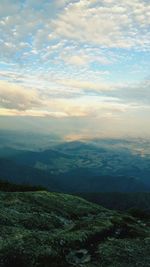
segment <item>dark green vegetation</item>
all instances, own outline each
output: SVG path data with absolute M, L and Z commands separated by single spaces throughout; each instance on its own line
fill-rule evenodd
M 25 184 L 17 184 L 11 183 L 7 181 L 0 180 L 0 191 L 9 192 L 21 192 L 36 191 L 46 190 L 46 189 L 40 186 L 33 186 Z
M 148 219 L 140 220 L 130 215 L 108 210 L 97 205 L 88 202 L 78 197 L 63 194 L 44 192 L 37 192 L 12 193 L 0 192 L 0 267 L 67 267 L 71 266 L 96 267 L 146 267 L 150 266 L 150 223 Z
M 88 193 L 90 194 L 84 193 L 78 195 L 81 197 L 82 197 L 91 202 L 99 204 L 109 209 L 114 209 L 120 211 L 126 211 L 131 209 L 134 210 L 138 209 L 142 211 L 146 212 L 150 214 L 150 193 L 146 192 L 132 193 L 122 193 L 116 192 L 118 193 L 112 192 L 114 193 Z

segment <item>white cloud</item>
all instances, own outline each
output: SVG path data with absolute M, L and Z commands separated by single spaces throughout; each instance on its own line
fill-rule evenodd
M 21 109 L 21 111 L 16 109 L 12 109 L 0 108 L 0 115 L 3 116 L 11 116 L 28 117 L 42 117 L 59 118 L 59 119 L 62 118 L 67 117 L 67 114 L 63 112 L 50 112 L 42 110 L 28 110 L 22 111 Z
M 87 57 L 83 55 L 76 55 L 68 56 L 64 55 L 63 57 L 62 55 L 62 58 L 64 61 L 65 62 L 68 64 L 71 64 L 79 66 L 86 65 L 90 62 L 89 61 L 88 57 Z
M 135 47 L 141 49 L 148 49 L 150 40 L 149 30 L 150 16 L 149 17 L 150 6 L 148 2 L 139 0 L 130 2 L 125 0 L 119 1 L 100 1 L 102 2 L 97 1 L 97 6 L 95 0 L 94 2 L 82 0 L 75 3 L 70 3 L 64 11 L 63 13 L 59 14 L 58 19 L 53 21 L 54 28 L 55 32 L 60 36 L 81 42 L 86 43 L 86 42 L 107 47 L 130 48 Z
M 26 110 L 30 108 L 35 107 L 41 106 L 42 102 L 40 99 L 39 94 L 34 90 L 29 90 L 23 87 L 16 84 L 12 84 L 5 81 L 0 81 L 0 105 L 5 108 L 12 109 L 22 110 Z
M 129 106 L 119 103 L 117 103 L 115 98 L 106 98 L 93 96 L 91 97 L 84 96 L 79 96 L 75 98 L 68 98 L 70 99 L 62 98 L 56 98 L 49 96 L 49 97 L 43 93 L 42 98 L 37 91 L 30 88 L 26 88 L 20 85 L 9 83 L 5 81 L 0 81 L 0 99 L 1 115 L 23 116 L 52 117 L 58 118 L 63 117 L 87 117 L 104 116 L 109 117 L 126 111 L 126 108 Z M 87 88 L 88 84 L 82 82 L 82 87 Z M 91 88 L 94 86 L 91 84 Z
M 68 87 L 79 90 L 84 90 L 88 91 L 88 90 L 92 92 L 105 92 L 113 90 L 115 85 L 103 83 L 104 82 L 95 83 L 97 82 L 93 82 L 86 80 L 88 81 L 80 80 L 73 80 L 69 79 L 71 80 L 58 80 L 58 84 L 59 82 L 60 84 L 65 86 Z
M 0 68 L 4 68 L 0 73 L 2 80 L 0 83 L 0 115 L 25 116 L 63 119 L 79 119 L 88 121 L 97 120 L 96 127 L 98 123 L 115 125 L 114 121 L 122 120 L 122 124 L 130 118 L 132 122 L 146 116 L 149 112 L 150 94 L 148 78 L 144 82 L 140 82 L 148 75 L 149 69 L 148 53 L 150 46 L 150 3 L 146 0 L 55 0 L 48 1 L 46 0 L 27 0 L 23 1 L 15 0 L 1 0 L 0 23 L 0 57 L 1 55 Z
M 69 42 L 73 41 L 79 45 L 81 43 L 109 48 L 137 48 L 141 50 L 149 49 L 150 41 L 150 34 L 149 30 L 150 22 L 150 6 L 149 1 L 135 0 L 136 1 L 121 0 L 118 2 L 117 0 L 111 1 L 106 0 L 98 1 L 87 1 L 83 0 L 73 1 L 64 0 L 58 1 L 51 0 L 49 4 L 47 1 L 26 1 L 23 3 L 18 0 L 14 1 L 6 0 L 7 1 L 2 0 L 1 7 L 2 5 L 1 12 L 0 27 L 1 37 L 0 43 L 1 47 L 1 57 L 6 59 L 9 61 L 19 53 L 18 60 L 19 62 L 19 56 L 21 61 L 24 54 L 30 58 L 34 50 L 35 51 L 38 59 L 46 55 L 46 47 L 49 47 L 49 50 L 53 50 L 55 41 L 60 42 L 63 40 Z M 76 58 L 81 55 L 71 55 L 70 60 L 71 64 L 81 65 L 88 60 L 86 57 Z M 103 64 L 104 61 L 107 64 L 103 57 L 98 60 Z M 28 18 L 26 20 L 26 14 L 28 14 Z M 54 50 L 58 52 L 58 47 Z

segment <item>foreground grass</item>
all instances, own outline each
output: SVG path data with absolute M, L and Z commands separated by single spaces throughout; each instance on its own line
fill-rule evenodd
M 45 191 L 34 192 L 12 193 L 0 192 L 0 267 L 63 267 L 76 266 L 99 267 L 132 267 L 136 266 L 143 267 L 148 267 L 150 260 L 150 238 L 149 222 L 136 219 L 129 215 L 111 211 L 99 206 L 86 201 L 78 197 L 62 194 L 45 192 Z

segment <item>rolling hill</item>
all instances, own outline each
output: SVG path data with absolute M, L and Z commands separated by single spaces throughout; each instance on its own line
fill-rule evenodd
M 44 186 L 48 188 L 52 191 L 59 191 L 59 186 L 53 177 L 48 173 L 42 170 L 36 169 L 29 166 L 24 165 L 20 165 L 13 161 L 8 159 L 0 158 L 0 179 L 19 184 L 24 184 L 29 185 L 27 184 L 34 185 L 40 186 L 38 185 Z
M 89 192 L 87 193 L 94 192 L 112 192 L 116 191 L 121 192 L 132 192 L 149 191 L 150 188 L 141 182 L 140 180 L 133 177 L 127 177 L 121 176 L 117 177 L 109 176 L 93 176 L 93 173 L 84 169 L 78 169 L 67 173 L 57 174 L 50 173 L 49 171 L 33 167 L 26 165 L 19 164 L 11 160 L 7 159 L 0 158 L 0 177 L 1 179 L 16 183 L 23 184 L 40 185 L 47 188 L 49 191 L 53 191 L 70 193 Z
M 150 166 L 149 147 L 147 141 L 135 140 L 87 140 L 85 141 L 77 141 L 53 144 L 53 147 L 46 149 L 27 150 L 14 148 L 9 146 L 0 148 L 0 157 L 1 179 L 5 179 L 20 183 L 29 183 L 35 185 L 41 185 L 48 188 L 50 191 L 73 192 L 89 192 L 129 192 L 150 191 Z
M 143 150 L 137 143 L 135 146 L 134 142 L 127 142 L 118 140 L 118 142 L 109 140 L 105 141 L 101 140 L 102 141 L 92 142 L 88 141 L 84 142 L 79 141 L 62 143 L 63 144 L 58 144 L 49 149 L 38 151 L 23 151 L 20 153 L 15 151 L 15 155 L 10 156 L 10 158 L 20 164 L 29 165 L 38 169 L 42 169 L 47 171 L 52 174 L 65 174 L 67 175 L 72 172 L 76 172 L 81 170 L 85 170 L 85 175 L 88 171 L 93 176 L 111 176 L 116 177 L 120 176 L 129 177 L 134 177 L 140 179 L 144 183 L 150 186 L 150 156 L 148 148 L 145 147 L 147 143 L 144 145 Z
M 103 193 L 82 193 L 78 195 L 81 196 L 87 200 L 91 202 L 96 203 L 110 209 L 112 209 L 120 211 L 127 211 L 131 209 L 137 209 L 141 210 L 150 214 L 150 193 L 148 192 L 140 192 L 136 193 L 132 192 L 133 193 L 110 192 L 107 192 Z

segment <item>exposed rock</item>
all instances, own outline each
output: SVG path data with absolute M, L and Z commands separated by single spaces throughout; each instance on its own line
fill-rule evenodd
M 91 257 L 87 250 L 86 249 L 83 249 L 79 250 L 71 251 L 66 257 L 66 259 L 68 263 L 73 265 L 75 266 L 79 264 L 87 263 L 91 261 Z

